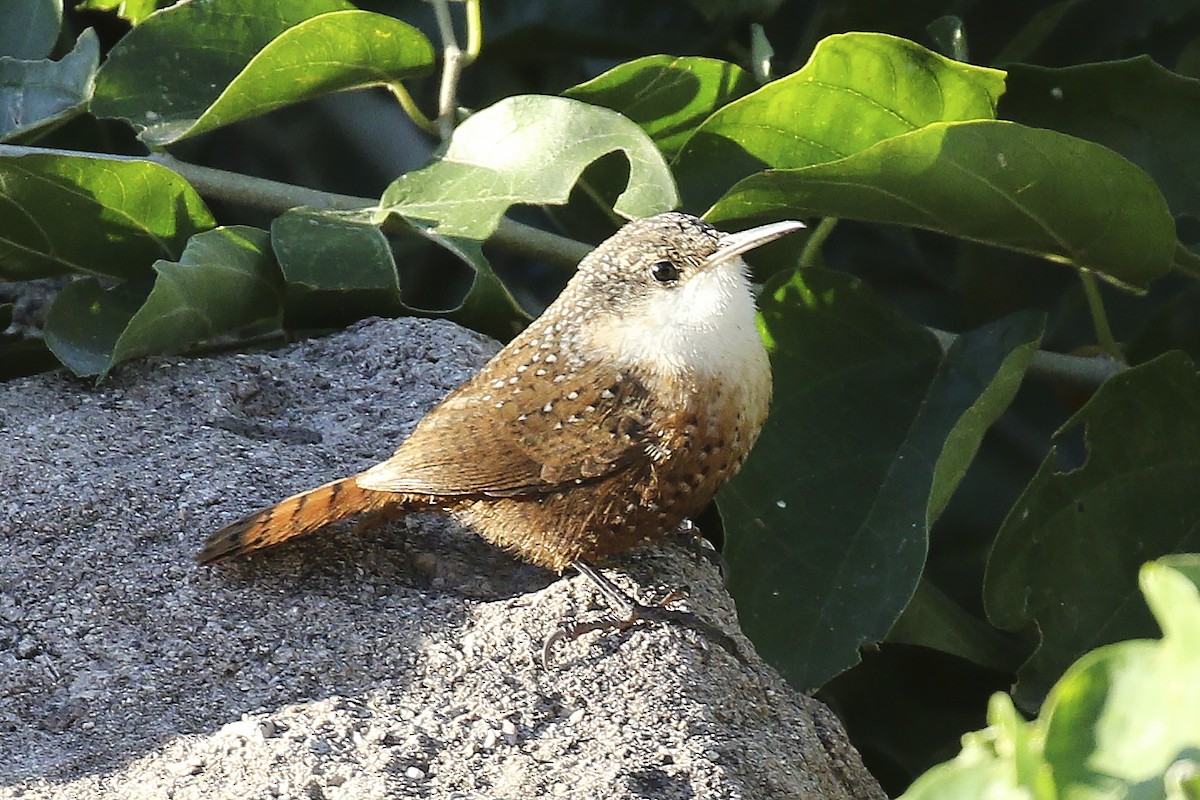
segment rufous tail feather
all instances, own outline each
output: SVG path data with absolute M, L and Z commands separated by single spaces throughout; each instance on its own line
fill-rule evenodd
M 328 525 L 358 514 L 378 510 L 396 501 L 393 493 L 368 490 L 357 486 L 354 476 L 334 481 L 290 497 L 273 506 L 251 514 L 212 534 L 196 557 L 197 562 L 204 564 L 253 551 L 312 533 Z

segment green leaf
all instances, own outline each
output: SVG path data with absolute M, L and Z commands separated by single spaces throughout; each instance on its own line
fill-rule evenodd
M 111 11 L 134 26 L 138 25 L 147 17 L 160 7 L 165 7 L 173 4 L 172 0 L 85 0 L 76 6 L 77 10 L 100 11 Z
M 271 228 L 271 242 L 285 281 L 284 326 L 289 329 L 341 326 L 368 316 L 395 316 L 410 310 L 401 303 L 399 280 L 390 247 L 379 228 L 362 218 L 362 212 L 339 212 L 293 209 L 274 219 Z
M 1009 89 L 999 106 L 1003 116 L 1034 127 L 1048 128 L 1102 144 L 1120 153 L 1155 179 L 1174 214 L 1200 217 L 1200 142 L 1191 132 L 1200 129 L 1200 81 L 1173 73 L 1144 55 L 1133 59 L 1056 69 L 1014 64 L 1009 72 Z
M 799 168 L 844 158 L 878 143 L 940 121 L 992 119 L 1004 84 L 1004 73 L 953 61 L 906 40 L 881 34 L 852 33 L 831 36 L 819 42 L 809 61 L 800 71 L 771 83 L 714 113 L 685 144 L 672 163 L 686 207 L 699 210 L 708 206 L 737 181 L 765 168 Z
M 947 653 L 999 672 L 1013 672 L 1018 665 L 1009 647 L 990 625 L 961 607 L 924 577 L 920 581 L 912 598 L 887 636 L 887 642 L 921 646 Z
M 996 120 L 959 123 L 938 123 L 886 141 L 847 159 L 802 169 L 771 171 L 742 180 L 705 215 L 715 223 L 764 216 L 825 215 L 923 228 L 1091 270 L 1118 286 L 1139 290 L 1171 269 L 1176 246 L 1174 221 L 1156 184 L 1141 170 L 1108 148 L 1058 133 Z
M 1037 315 L 1020 315 L 961 336 L 944 355 L 933 335 L 888 311 L 860 284 L 836 273 L 808 269 L 767 287 L 761 320 L 772 356 L 775 390 L 772 413 L 747 464 L 718 498 L 726 529 L 732 588 L 743 626 L 762 654 L 799 688 L 815 688 L 857 661 L 859 645 L 883 639 L 912 596 L 923 569 L 933 500 L 961 478 L 983 425 L 1001 412 L 1037 344 L 1041 323 Z
M 160 261 L 154 264 L 156 279 L 127 282 L 106 290 L 94 278 L 72 282 L 61 292 L 47 314 L 45 340 L 57 357 L 78 375 L 105 375 L 116 364 L 139 356 L 181 351 L 199 342 L 255 324 L 279 320 L 282 308 L 282 287 L 277 267 L 270 255 L 269 234 L 258 229 L 237 226 L 217 228 L 192 237 L 178 262 Z
M 61 122 L 83 111 L 92 95 L 95 74 L 99 61 L 99 44 L 95 32 L 89 28 L 80 35 L 72 51 L 58 61 L 0 58 L 0 141 L 13 141 L 25 137 L 32 131 Z
M 1062 430 L 1085 424 L 1088 456 L 1083 466 L 1068 472 L 1055 472 L 1057 454 L 1053 449 L 1001 528 L 988 561 L 984 592 L 987 614 L 998 627 L 1014 629 L 1035 625 L 1041 636 L 1041 645 L 1021 669 L 1015 696 L 1021 705 L 1032 708 L 1071 662 L 1089 649 L 1119 639 L 1150 634 L 1154 625 L 1139 601 L 1134 578 L 1141 562 L 1168 553 L 1200 549 L 1200 498 L 1194 488 L 1200 477 L 1200 382 L 1189 359 L 1180 352 L 1172 352 L 1109 379 Z
M 615 110 L 637 123 L 647 132 L 666 156 L 671 157 L 700 124 L 718 109 L 754 90 L 757 85 L 752 76 L 734 64 L 711 58 L 653 55 L 621 64 L 593 79 L 562 92 L 565 96 Z
M 198 0 L 158 12 L 124 37 L 112 51 L 99 74 L 92 109 L 98 116 L 126 118 L 150 147 L 158 147 L 290 104 L 332 92 L 383 84 L 428 71 L 433 61 L 432 45 L 417 29 L 385 15 L 355 10 L 337 0 Z
M 179 175 L 157 164 L 135 160 L 43 154 L 9 156 L 0 145 L 0 279 L 23 280 L 64 273 L 85 273 L 117 280 L 151 276 L 150 264 L 158 258 L 178 259 L 189 236 L 216 224 L 198 195 Z
M 630 163 L 628 186 L 617 199 L 613 210 L 627 217 L 647 216 L 674 208 L 678 200 L 672 177 L 659 151 L 641 128 L 617 112 L 566 98 L 546 96 L 515 96 L 476 113 L 460 125 L 431 165 L 400 177 L 385 190 L 376 222 L 395 214 L 466 261 L 476 272 L 475 281 L 454 318 L 488 316 L 487 329 L 508 331 L 529 319 L 482 256 L 481 245 L 495 230 L 506 210 L 514 204 L 564 204 L 584 168 L 608 153 L 621 152 Z
M 11 57 L 16 59 L 35 60 L 46 58 L 50 53 L 58 37 L 62 18 L 62 0 L 5 0 L 2 12 L 9 22 L 0 26 L 0 58 Z
M 1139 572 L 1140 587 L 1162 631 L 1162 639 L 1122 641 L 1089 652 L 1072 665 L 1052 689 L 1038 719 L 1026 723 L 1005 694 L 994 695 L 988 707 L 989 728 L 963 737 L 963 751 L 953 760 L 935 767 L 916 780 L 900 800 L 934 800 L 963 797 L 1011 798 L 1015 800 L 1111 800 L 1115 798 L 1186 798 L 1196 789 L 1196 753 L 1200 751 L 1200 648 L 1200 555 L 1180 555 L 1145 564 Z
M 1046 721 L 1045 758 L 1051 769 L 1061 797 L 1081 798 L 1140 797 L 1165 797 L 1167 769 L 1178 760 L 1189 759 L 1195 767 L 1200 745 L 1200 625 L 1200 558 L 1194 555 L 1144 564 L 1138 575 L 1140 587 L 1162 631 L 1162 640 L 1128 641 L 1095 650 L 1074 663 L 1049 695 L 1043 715 Z
M 621 150 L 631 163 L 628 187 L 618 198 L 613 210 L 629 218 L 648 216 L 675 208 L 678 200 L 672 176 L 656 146 L 636 124 L 613 111 L 566 98 L 531 95 L 510 97 L 466 119 L 431 165 L 402 176 L 389 186 L 382 197 L 379 219 L 395 214 L 438 233 L 483 241 L 492 234 L 506 210 L 514 204 L 563 204 L 584 168 L 604 155 Z

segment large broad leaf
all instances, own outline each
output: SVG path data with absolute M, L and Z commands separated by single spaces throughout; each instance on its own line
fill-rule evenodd
M 28 137 L 31 132 L 63 121 L 83 111 L 92 94 L 95 73 L 99 62 L 99 42 L 93 30 L 89 29 L 81 34 L 73 50 L 59 61 L 0 58 L 0 141 L 13 141 Z
M 145 142 L 155 148 L 290 104 L 327 93 L 386 83 L 429 70 L 433 59 L 432 46 L 418 30 L 389 16 L 355 10 L 340 0 L 194 0 L 154 14 L 120 41 L 99 73 L 92 109 L 99 116 L 129 119 Z
M 0 145 L 0 279 L 21 280 L 72 272 L 90 274 L 117 280 L 151 277 L 150 265 L 157 259 L 178 259 L 189 236 L 216 224 L 197 193 L 180 176 L 163 166 L 143 161 L 50 154 L 11 155 Z
M 1200 81 L 1168 71 L 1145 55 L 1133 59 L 1057 69 L 1015 64 L 1009 72 L 1009 89 L 999 107 L 1005 117 L 1032 126 L 1052 129 L 1099 143 L 1122 154 L 1154 178 L 1175 215 L 1186 214 L 1200 218 L 1200 140 L 1191 133 L 1200 129 Z
M 593 79 L 565 91 L 563 95 L 618 111 L 643 127 L 667 157 L 671 157 L 702 122 L 718 109 L 754 90 L 757 85 L 752 76 L 737 65 L 710 58 L 655 55 L 624 63 Z
M 400 177 L 387 188 L 381 201 L 380 220 L 392 213 L 443 235 L 457 235 L 482 241 L 492 234 L 507 208 L 516 204 L 563 204 L 583 169 L 607 153 L 622 152 L 631 164 L 628 188 L 619 196 L 613 210 L 631 219 L 673 209 L 679 201 L 672 177 L 657 147 L 637 125 L 618 113 L 566 98 L 530 95 L 510 97 L 470 117 L 459 127 L 431 165 Z
M 207 339 L 253 325 L 280 321 L 282 306 L 282 281 L 270 253 L 269 234 L 259 229 L 239 226 L 211 230 L 192 237 L 178 262 L 160 261 L 154 264 L 155 279 L 128 282 L 106 290 L 93 278 L 70 283 L 57 297 L 46 318 L 45 340 L 57 357 L 78 375 L 104 375 L 120 362 L 143 355 L 178 352 Z
M 563 204 L 585 167 L 608 153 L 621 152 L 630 162 L 628 186 L 616 201 L 614 211 L 629 218 L 647 216 L 674 208 L 678 201 L 674 181 L 660 153 L 641 127 L 614 111 L 566 98 L 543 96 L 517 96 L 506 99 L 470 117 L 455 132 L 431 165 L 400 177 L 384 191 L 377 222 L 395 214 L 468 262 L 475 270 L 476 276 L 459 313 L 473 317 L 489 303 L 507 311 L 510 326 L 528 320 L 482 255 L 480 244 L 492 235 L 507 209 L 516 204 Z
M 1055 472 L 1056 454 L 1053 450 L 1010 513 L 996 539 L 987 567 L 984 598 L 988 615 L 997 626 L 1014 629 L 1035 625 L 1041 636 L 1041 645 L 1020 670 L 1016 697 L 1023 706 L 1033 708 L 1068 665 L 1088 649 L 1120 639 L 1153 634 L 1154 625 L 1138 597 L 1136 577 L 1139 564 L 1166 553 L 1200 550 L 1200 426 L 1200 381 L 1188 357 L 1174 351 L 1109 379 L 1064 428 L 1085 424 L 1089 458 L 1082 467 L 1066 473 Z
M 867 221 L 908 225 L 1031 254 L 1096 272 L 1114 284 L 1139 289 L 1171 269 L 1176 247 L 1174 222 L 1163 196 L 1149 176 L 1121 156 L 1104 147 L 1060 133 L 998 121 L 933 124 L 912 133 L 890 139 L 847 159 L 802 169 L 765 172 L 740 182 L 705 215 L 714 221 L 771 216 L 831 215 Z
M 3 7 L 4 24 L 0 24 L 0 58 L 7 57 L 28 60 L 42 59 L 49 55 L 58 37 L 62 16 L 62 0 L 5 0 Z
M 1200 779 L 1195 768 L 1195 754 L 1200 748 L 1200 647 L 1200 556 L 1167 557 L 1141 567 L 1139 585 L 1162 632 L 1162 639 L 1125 641 L 1091 651 L 1071 666 L 1050 693 L 1038 719 L 1026 723 L 1006 695 L 996 694 L 989 705 L 989 729 L 965 735 L 960 756 L 921 775 L 901 800 L 937 800 L 955 798 L 1110 800 L 1117 798 L 1165 798 L 1187 800 L 1200 796 Z
M 772 413 L 746 466 L 718 497 L 726 528 L 731 584 L 743 626 L 762 654 L 799 688 L 812 689 L 858 661 L 858 647 L 884 638 L 913 594 L 924 565 L 929 525 L 970 462 L 985 426 L 1005 409 L 1040 339 L 1041 319 L 1022 314 L 960 337 L 945 355 L 933 335 L 884 308 L 862 285 L 842 275 L 813 270 L 795 274 L 767 290 L 761 318 L 776 378 Z
M 800 71 L 770 84 L 714 113 L 683 146 L 673 164 L 686 207 L 701 210 L 713 202 L 735 182 L 765 168 L 798 168 L 843 158 L 885 140 L 939 121 L 993 119 L 998 98 L 1004 89 L 1004 73 L 953 61 L 908 41 L 883 34 L 855 33 L 831 36 L 819 42 L 807 64 Z

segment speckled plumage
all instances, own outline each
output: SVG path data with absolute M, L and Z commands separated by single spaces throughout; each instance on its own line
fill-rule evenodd
M 746 457 L 766 417 L 771 388 L 769 364 L 754 324 L 753 300 L 740 252 L 800 227 L 794 223 L 764 226 L 757 238 L 724 234 L 686 213 L 668 213 L 629 223 L 587 257 L 558 299 L 478 373 L 430 412 L 390 459 L 359 474 L 292 497 L 215 533 L 198 559 L 208 561 L 277 543 L 363 511 L 440 509 L 451 513 L 492 542 L 529 561 L 560 571 L 577 560 L 601 558 L 672 530 L 684 518 L 701 510 Z

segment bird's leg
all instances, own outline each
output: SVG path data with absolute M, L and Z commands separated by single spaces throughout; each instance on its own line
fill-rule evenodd
M 548 669 L 553 648 L 558 642 L 574 640 L 583 634 L 594 631 L 622 631 L 641 624 L 654 623 L 673 623 L 693 630 L 715 641 L 736 658 L 745 664 L 745 659 L 734 640 L 722 630 L 689 612 L 666 608 L 669 604 L 683 598 L 682 592 L 674 591 L 653 605 L 645 605 L 627 594 L 586 560 L 578 559 L 571 565 L 591 582 L 604 598 L 611 612 L 593 621 L 564 623 L 545 641 L 542 654 L 543 667 Z
M 728 585 L 728 564 L 722 553 L 707 539 L 703 537 L 698 526 L 689 518 L 685 518 L 669 535 L 677 538 L 683 546 L 699 559 L 703 559 L 717 568 L 724 588 Z

